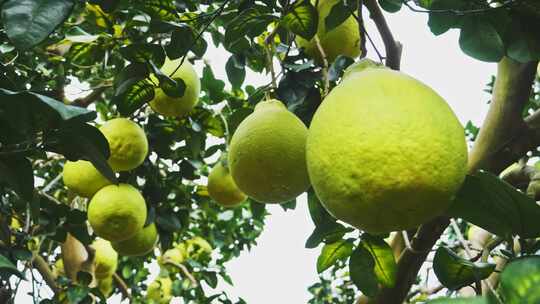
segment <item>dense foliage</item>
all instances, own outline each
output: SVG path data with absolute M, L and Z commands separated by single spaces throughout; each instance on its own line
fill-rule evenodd
M 339 82 L 343 72 L 355 59 L 342 56 L 322 67 L 309 58 L 295 45 L 295 36 L 311 39 L 317 31 L 318 17 L 315 3 L 304 0 L 235 0 L 213 1 L 135 0 L 2 0 L 1 7 L 0 52 L 0 241 L 0 302 L 14 300 L 19 282 L 11 279 L 37 269 L 54 292 L 54 298 L 45 299 L 36 291 L 33 297 L 37 303 L 86 303 L 103 297 L 98 288 L 90 287 L 83 273 L 77 281 L 54 275 L 40 260 L 51 266 L 60 256 L 60 246 L 70 234 L 86 246 L 95 238 L 87 227 L 86 200 L 71 193 L 62 183 L 60 173 L 66 160 L 88 159 L 109 179 L 138 186 L 146 201 L 149 215 L 147 223 L 156 222 L 160 239 L 157 251 L 143 257 L 121 257 L 114 291 L 132 299 L 133 303 L 145 303 L 149 262 L 174 245 L 197 236 L 204 238 L 214 247 L 212 254 L 192 254 L 185 263 L 185 271 L 171 271 L 168 275 L 174 279 L 172 292 L 186 303 L 245 303 L 240 299 L 229 299 L 227 294 L 212 290 L 219 280 L 231 281 L 223 264 L 253 246 L 264 227 L 265 205 L 249 200 L 239 208 L 227 209 L 210 200 L 205 184 L 209 169 L 227 149 L 228 141 L 238 125 L 265 96 L 278 98 L 308 126 L 315 111 L 327 93 Z M 450 212 L 460 226 L 451 226 L 440 240 L 433 260 L 436 275 L 451 294 L 468 285 L 474 285 L 494 272 L 493 257 L 500 256 L 510 260 L 539 253 L 540 209 L 534 204 L 535 190 L 525 195 L 530 180 L 511 186 L 489 172 L 474 172 L 467 179 Z M 364 4 L 376 19 L 373 9 L 384 8 L 386 16 L 402 8 L 429 13 L 429 28 L 437 36 L 455 27 L 460 30 L 459 44 L 464 53 L 480 60 L 495 62 L 508 58 L 523 63 L 540 60 L 540 6 L 536 1 L 398 0 L 361 1 L 337 1 L 325 23 L 328 29 L 337 26 L 352 15 L 358 21 L 368 22 L 367 14 L 358 14 Z M 372 298 L 401 279 L 391 247 L 379 236 L 360 233 L 336 221 L 323 209 L 313 192 L 308 191 L 309 212 L 317 228 L 306 242 L 306 248 L 323 248 L 316 266 L 322 278 L 308 289 L 313 296 L 309 303 L 354 303 L 360 292 Z M 106 161 L 110 153 L 107 141 L 95 127 L 116 116 L 128 117 L 144 128 L 150 145 L 150 154 L 141 166 L 116 178 Z M 200 103 L 188 116 L 181 119 L 166 118 L 153 112 L 147 104 L 154 96 L 155 88 L 160 87 L 165 92 L 184 91 L 186 84 L 158 72 L 166 57 L 191 61 L 202 67 Z M 499 235 L 477 256 L 463 256 L 462 235 L 468 227 L 466 220 Z M 226 65 L 227 79 L 218 79 L 204 58 L 209 47 L 228 54 Z M 515 286 L 526 286 L 503 273 L 500 294 L 488 300 L 504 298 L 512 304 Z M 434 293 L 424 287 L 426 276 L 420 276 L 406 299 L 412 302 L 430 298 Z M 526 118 L 540 106 L 540 87 L 537 78 L 528 102 L 521 111 Z M 247 69 L 270 76 L 268 85 L 252 87 L 246 77 Z M 524 267 L 539 267 L 536 258 L 518 260 L 508 272 L 522 273 Z M 68 95 L 73 83 L 82 83 L 90 87 L 74 99 Z M 516 175 L 531 169 L 523 155 L 513 155 L 512 162 L 522 159 Z M 472 142 L 477 136 L 478 128 L 469 123 L 466 130 Z M 525 281 L 539 272 L 518 275 Z M 286 209 L 295 207 L 296 201 L 281 205 Z M 520 243 L 520 250 L 514 250 L 514 242 Z M 53 286 L 46 278 L 52 276 Z

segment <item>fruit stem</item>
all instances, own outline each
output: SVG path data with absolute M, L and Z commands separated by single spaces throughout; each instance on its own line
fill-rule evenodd
M 330 84 L 329 82 L 328 69 L 329 64 L 327 58 L 326 54 L 323 48 L 319 38 L 317 34 L 313 37 L 315 42 L 322 59 L 323 64 L 322 71 L 323 80 L 324 84 L 323 91 L 323 98 L 328 95 Z
M 166 264 L 169 264 L 174 266 L 181 270 L 184 275 L 189 279 L 193 286 L 193 287 L 197 287 L 198 286 L 198 282 L 197 281 L 194 277 L 189 271 L 185 265 L 171 261 L 167 261 Z
M 395 70 L 400 70 L 400 65 L 402 49 L 402 44 L 394 39 L 393 35 L 379 6 L 376 0 L 364 0 L 365 5 L 369 10 L 371 19 L 373 20 L 376 25 L 385 46 L 386 54 L 386 66 L 387 66 Z
M 35 269 L 39 272 L 43 279 L 50 288 L 51 288 L 54 293 L 58 293 L 59 289 L 55 279 L 54 275 L 49 266 L 47 261 L 44 260 L 44 258 L 37 254 L 35 254 L 32 260 L 32 264 Z

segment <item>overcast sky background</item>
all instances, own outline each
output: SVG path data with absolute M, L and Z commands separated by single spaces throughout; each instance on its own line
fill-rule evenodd
M 307 303 L 310 296 L 306 288 L 317 281 L 316 262 L 320 249 L 304 249 L 305 241 L 314 228 L 308 213 L 305 193 L 298 200 L 297 208 L 293 211 L 283 212 L 280 206 L 271 206 L 267 208 L 272 215 L 268 217 L 264 231 L 258 240 L 258 245 L 249 252 L 243 252 L 241 256 L 226 265 L 235 284 L 231 286 L 221 281 L 216 291 L 225 290 L 232 298 L 241 297 L 249 304 L 274 304 L 278 303 L 297 304 Z M 426 14 L 413 13 L 405 8 L 396 14 L 388 15 L 388 22 L 397 40 L 403 42 L 402 70 L 429 85 L 447 100 L 463 124 L 470 120 L 479 126 L 486 112 L 489 95 L 483 91 L 496 69 L 496 65 L 477 61 L 462 53 L 458 44 L 459 32 L 454 30 L 436 38 L 428 29 Z M 211 65 L 217 78 L 227 81 L 224 65 L 231 54 L 215 49 L 209 49 L 205 58 Z M 270 77 L 247 71 L 246 84 L 261 85 L 269 82 Z M 21 287 L 17 303 L 32 303 L 31 297 L 24 294 L 32 289 L 27 283 Z M 376 42 L 380 50 L 385 51 L 372 22 L 366 20 L 367 29 Z M 376 55 L 368 44 L 368 58 L 377 59 Z M 109 303 L 120 303 L 119 295 L 109 299 Z M 153 277 L 157 275 L 157 266 L 151 266 Z M 198 71 L 202 72 L 202 63 L 197 64 Z

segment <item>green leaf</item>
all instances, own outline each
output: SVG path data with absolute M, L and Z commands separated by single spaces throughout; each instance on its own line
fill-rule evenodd
M 463 23 L 459 40 L 460 46 L 464 53 L 479 60 L 491 62 L 498 62 L 505 54 L 505 48 L 503 40 L 495 27 L 487 19 L 483 19 L 478 16 L 468 16 Z
M 107 163 L 110 153 L 109 144 L 103 134 L 96 128 L 90 125 L 82 123 L 66 123 L 62 128 L 49 132 L 44 135 L 45 147 L 46 150 L 62 154 L 68 159 L 72 161 L 82 159 L 90 161 L 104 176 L 114 183 L 118 183 L 115 174 Z
M 513 261 L 506 266 L 500 277 L 500 286 L 498 290 L 505 303 L 509 304 L 532 303 L 540 303 L 540 290 L 537 288 L 540 283 L 540 256 L 531 256 L 518 259 Z M 498 303 L 495 301 L 491 301 L 492 303 Z
M 443 246 L 442 246 L 437 249 L 433 263 L 434 272 L 441 283 L 446 287 L 452 290 L 456 290 L 476 282 L 478 282 L 488 277 L 495 269 L 496 265 L 487 263 L 474 263 L 460 257 L 449 249 Z
M 154 75 L 158 78 L 160 87 L 167 96 L 175 98 L 181 98 L 185 93 L 186 85 L 182 78 L 176 77 L 173 79 L 169 77 L 170 76 L 165 74 L 150 60 L 150 64 L 154 72 Z
M 234 90 L 235 89 L 239 89 L 243 83 L 245 79 L 246 75 L 245 64 L 245 59 L 239 56 L 240 55 L 233 54 L 228 60 L 225 67 L 228 78 Z
M 459 10 L 467 8 L 467 2 L 464 0 L 430 0 L 428 1 L 424 1 L 424 6 L 429 5 L 429 9 L 433 11 L 429 13 L 428 24 L 432 33 L 436 35 L 440 35 L 446 32 L 452 28 L 460 28 L 463 16 L 449 11 L 452 10 Z
M 321 253 L 317 260 L 317 272 L 320 273 L 334 265 L 338 260 L 344 259 L 348 257 L 352 254 L 353 250 L 353 244 L 351 240 L 340 240 L 330 244 L 326 244 L 322 249 Z
M 487 300 L 485 298 L 479 297 L 475 297 L 473 298 L 440 298 L 430 301 L 426 302 L 429 304 L 488 304 Z
M 469 222 L 481 227 L 490 232 L 503 237 L 509 237 L 513 235 L 518 235 L 524 238 L 534 238 L 540 236 L 540 208 L 535 201 L 505 182 L 501 180 L 496 176 L 487 172 L 478 172 L 472 175 L 468 175 L 465 180 L 454 201 L 447 212 L 450 217 L 459 217 Z
M 14 191 L 22 198 L 30 202 L 33 198 L 34 188 L 34 176 L 31 161 L 22 156 L 5 156 L 0 158 L 0 181 L 9 185 L 13 191 Z
M 291 7 L 289 11 L 283 16 L 281 24 L 295 34 L 296 34 L 307 40 L 309 40 L 313 38 L 317 32 L 318 22 L 318 18 L 319 18 L 317 10 L 308 0 L 299 0 L 294 3 Z
M 23 141 L 35 141 L 38 132 L 56 128 L 65 121 L 75 121 L 84 122 L 92 120 L 96 118 L 96 113 L 83 108 L 65 105 L 66 104 L 43 95 L 25 91 L 23 92 L 15 92 L 3 89 L 0 89 L 0 130 L 0 140 L 4 145 L 9 144 L 18 144 Z M 8 147 L 4 146 L 4 152 Z
M 164 49 L 160 45 L 154 44 L 139 44 L 133 44 L 123 47 L 119 49 L 120 54 L 127 60 L 133 63 L 146 63 L 151 61 L 158 66 L 161 67 L 165 61 L 166 55 Z
M 3 3 L 2 10 L 2 20 L 7 35 L 11 41 L 17 48 L 24 49 L 28 49 L 41 42 L 59 25 L 68 17 L 72 10 L 74 2 L 70 0 L 49 0 L 45 1 L 29 0 L 10 0 Z
M 378 281 L 382 285 L 386 287 L 392 287 L 396 284 L 397 267 L 392 248 L 382 239 L 366 233 L 362 235 L 362 242 L 359 244 L 364 247 L 371 255 L 374 262 L 374 266 L 373 270 Z
M 69 303 L 74 304 L 85 303 L 83 302 L 89 294 L 90 290 L 88 287 L 84 286 L 74 286 L 67 289 L 67 298 L 69 302 Z
M 347 4 L 342 1 L 339 1 L 333 5 L 328 15 L 325 19 L 325 28 L 326 32 L 328 32 L 340 25 L 348 19 L 352 14 L 352 12 L 356 12 L 358 1 L 347 1 Z
M 224 45 L 227 50 L 231 51 L 236 50 L 239 43 L 243 45 L 242 48 L 249 46 L 241 42 L 246 36 L 253 38 L 263 33 L 271 22 L 275 20 L 275 17 L 270 14 L 263 13 L 259 8 L 255 7 L 254 8 L 250 8 L 244 11 L 237 16 L 227 25 L 224 38 Z
M 339 55 L 334 61 L 331 65 L 328 71 L 328 77 L 330 81 L 336 81 L 343 76 L 344 70 L 351 65 L 355 61 L 351 58 L 343 55 Z
M 164 20 L 175 20 L 179 19 L 177 11 L 173 1 L 167 0 L 135 0 L 131 1 L 135 6 L 143 11 L 152 17 L 152 18 Z
M 124 116 L 129 116 L 145 104 L 149 102 L 153 99 L 155 95 L 154 86 L 149 80 L 143 79 L 136 82 L 127 87 L 123 93 L 119 95 L 113 96 L 113 101 L 118 107 L 119 112 Z
M 353 252 L 350 258 L 349 263 L 349 272 L 351 279 L 358 289 L 365 295 L 369 297 L 375 297 L 379 291 L 378 284 L 378 280 L 376 275 L 374 271 L 375 263 L 374 259 L 370 253 L 365 247 L 360 245 Z
M 402 0 L 378 0 L 379 3 L 382 8 L 386 11 L 392 13 L 398 12 L 401 8 L 403 3 L 402 4 Z
M 24 277 L 24 276 L 10 260 L 3 255 L 0 254 L 0 270 L 3 270 L 15 275 L 24 280 L 26 280 Z
M 207 93 L 210 99 L 209 103 L 214 104 L 221 102 L 225 97 L 224 90 L 225 86 L 225 82 L 221 80 L 215 78 L 214 74 L 211 67 L 209 65 L 205 65 L 203 69 L 203 76 L 201 80 L 201 87 L 203 91 Z
M 189 25 L 181 24 L 175 28 L 175 29 L 172 33 L 170 42 L 165 48 L 167 54 L 170 59 L 176 59 L 186 55 L 189 50 L 195 45 L 195 40 L 196 36 L 193 29 Z
M 330 224 L 316 227 L 312 233 L 306 241 L 305 246 L 307 248 L 316 248 L 320 244 L 324 242 L 332 242 L 341 239 L 346 233 L 354 231 L 354 228 L 346 227 L 338 223 L 332 223 Z

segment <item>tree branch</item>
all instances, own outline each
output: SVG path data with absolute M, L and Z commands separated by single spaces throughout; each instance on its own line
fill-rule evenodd
M 400 67 L 402 48 L 402 44 L 395 40 L 392 33 L 380 8 L 376 0 L 365 0 L 364 2 L 370 13 L 370 17 L 375 23 L 384 43 L 386 52 L 386 66 L 399 71 Z
M 91 92 L 88 96 L 74 100 L 72 103 L 72 105 L 85 108 L 89 106 L 92 103 L 101 97 L 101 96 L 107 89 L 111 87 L 112 86 L 103 86 L 98 88 L 97 88 Z
M 530 90 L 535 71 L 536 63 L 529 63 L 521 64 L 506 58 L 500 62 L 491 105 L 477 140 L 469 156 L 469 172 L 473 172 L 481 168 L 489 170 L 497 174 L 506 166 L 524 155 L 532 147 L 540 143 L 540 113 L 531 115 L 522 124 L 521 112 L 529 97 Z M 386 288 L 370 303 L 387 304 L 399 304 L 403 302 L 430 250 L 449 224 L 449 219 L 445 217 L 440 217 L 421 226 L 412 242 L 412 249 L 406 249 L 402 254 L 398 262 L 397 277 L 397 284 L 392 288 Z M 502 144 L 506 138 L 507 142 L 504 149 L 492 151 Z M 525 134 L 519 133 L 524 128 L 530 131 Z M 532 141 L 528 136 L 534 136 Z M 498 133 L 489 129 L 494 128 Z M 517 122 L 519 128 L 515 128 Z M 529 129 L 530 125 L 535 129 Z M 513 133 L 507 132 L 511 129 Z

